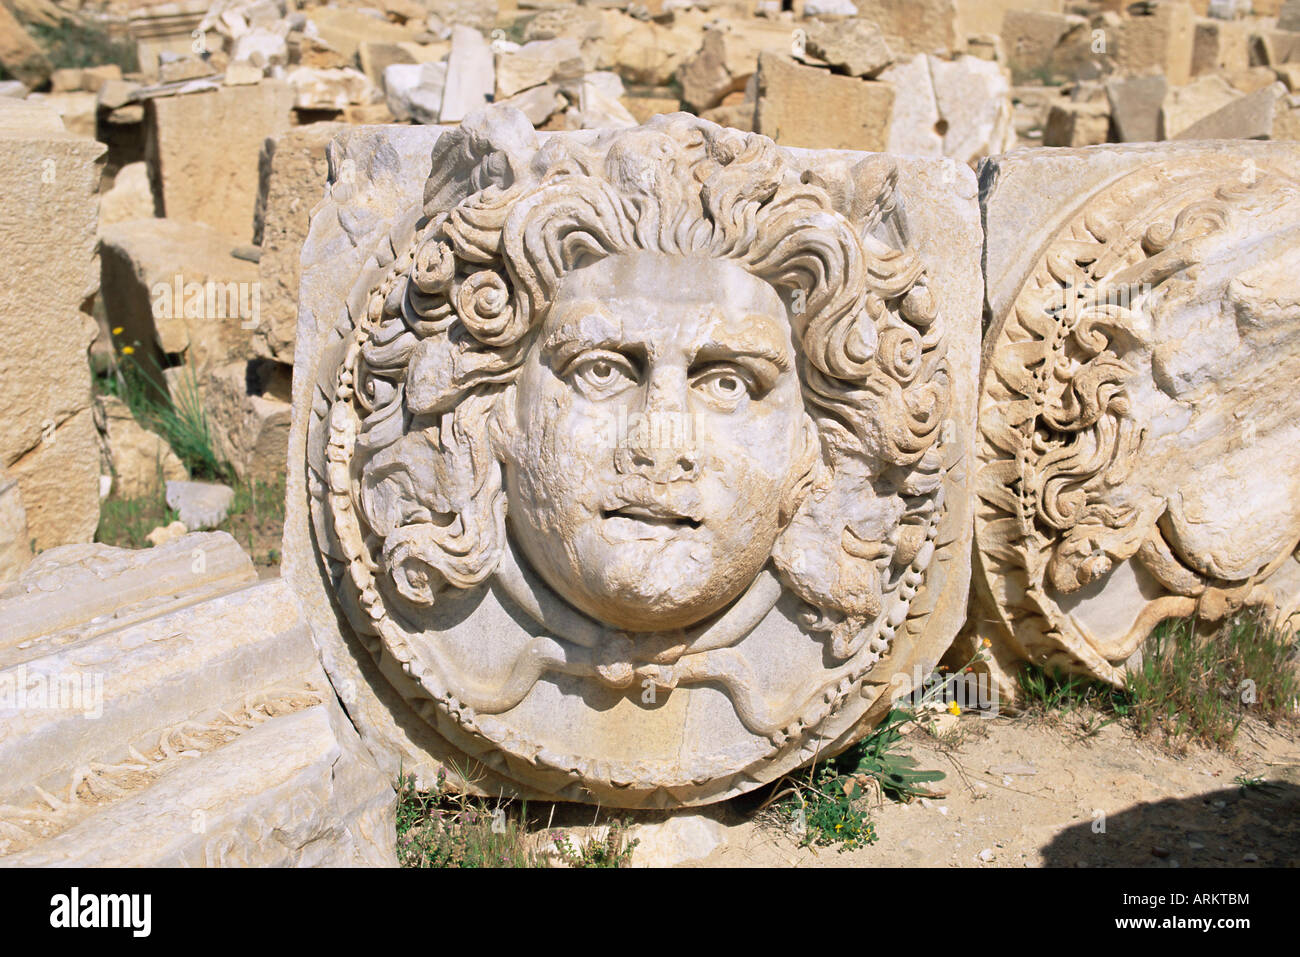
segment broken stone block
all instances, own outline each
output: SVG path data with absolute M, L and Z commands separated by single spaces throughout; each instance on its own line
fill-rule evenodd
M 930 59 L 923 53 L 895 63 L 880 74 L 879 79 L 892 84 L 896 92 L 886 148 L 888 152 L 905 155 L 930 156 L 943 156 L 945 129 L 942 124 L 930 69 Z
M 219 459 L 231 464 L 240 480 L 274 482 L 284 475 L 290 419 L 290 367 L 273 362 L 255 361 L 251 363 L 233 363 L 213 370 L 202 381 L 204 407 L 212 426 L 215 449 Z
M 387 107 L 396 119 L 412 121 L 423 124 L 438 123 L 446 84 L 447 62 L 419 64 L 393 64 L 385 69 L 384 80 Z
M 890 83 L 836 75 L 825 70 L 800 65 L 787 55 L 763 52 L 759 58 L 756 121 L 757 131 L 783 145 L 825 149 L 853 149 L 867 151 L 884 151 L 888 146 L 896 88 Z
M 324 69 L 300 66 L 289 71 L 283 79 L 294 88 L 294 108 L 301 110 L 341 110 L 349 105 L 369 102 L 375 91 L 370 81 L 365 74 L 353 69 Z
M 677 22 L 666 24 L 634 18 L 616 10 L 601 10 L 601 30 L 599 36 L 583 45 L 588 59 L 587 67 L 614 71 L 632 83 L 659 86 L 671 83 L 682 65 L 699 50 L 701 31 L 696 25 Z M 732 21 L 741 30 L 751 32 L 761 28 L 757 20 Z
M 702 43 L 696 55 L 685 61 L 678 73 L 684 102 L 693 109 L 702 110 L 718 106 L 727 95 L 744 90 L 757 70 L 759 53 L 763 51 L 789 53 L 792 45 L 792 31 L 783 24 L 769 24 L 764 21 L 741 24 L 723 21 L 704 30 Z
M 101 230 L 106 226 L 130 220 L 152 218 L 154 214 L 153 195 L 149 183 L 147 165 L 142 161 L 125 165 L 118 172 L 111 188 L 100 197 L 99 226 Z
M 253 86 L 227 87 L 200 93 L 149 99 L 146 105 L 146 154 L 157 211 L 168 218 L 211 225 L 240 243 L 251 239 L 258 181 L 257 157 L 263 140 L 291 127 L 294 87 L 282 81 L 269 80 Z M 199 139 L 222 143 L 221 149 L 196 149 Z
M 422 44 L 409 42 L 395 43 L 379 43 L 365 42 L 360 45 L 359 58 L 362 72 L 369 78 L 376 88 L 383 88 L 383 75 L 386 68 L 394 64 L 411 64 L 434 63 L 442 61 L 450 51 L 450 43 Z
M 491 100 L 495 87 L 493 54 L 484 36 L 472 27 L 453 26 L 451 51 L 447 61 L 446 78 L 439 119 L 443 123 L 459 122 L 471 111 L 481 107 Z
M 965 164 L 972 164 L 986 156 L 1003 152 L 1013 147 L 1015 141 L 1009 83 L 998 64 L 969 56 L 961 56 L 951 61 L 930 57 L 929 70 L 939 117 L 943 139 L 942 154 Z
M 578 42 L 571 38 L 559 38 L 554 40 L 528 42 L 515 51 L 500 52 L 495 55 L 495 97 L 497 101 L 504 100 L 528 89 L 556 80 L 578 80 L 586 71 Z
M 1053 147 L 1079 147 L 1099 144 L 1107 141 L 1110 121 L 1108 104 L 1104 102 L 1065 102 L 1055 104 L 1051 107 L 1043 133 L 1043 145 Z
M 639 129 L 539 135 L 518 111 L 495 107 L 468 116 L 457 129 L 418 127 L 345 131 L 330 147 L 331 170 L 356 169 L 350 183 L 333 182 L 304 246 L 282 574 L 304 608 L 332 681 L 355 692 L 347 711 L 383 768 L 434 781 L 440 768 L 484 791 L 641 807 L 700 806 L 761 785 L 866 732 L 890 707 L 892 680 L 947 646 L 966 612 L 967 473 L 979 323 L 981 233 L 972 171 L 950 160 L 792 149 L 685 114 L 656 117 Z M 702 434 L 654 441 L 672 449 L 634 467 L 675 469 L 685 459 L 728 489 L 750 488 L 748 463 L 762 456 L 794 499 L 771 498 L 771 509 L 712 493 L 676 471 L 672 484 L 694 496 L 575 524 L 609 521 L 630 531 L 598 559 L 583 533 L 547 545 L 531 533 L 538 507 L 525 487 L 567 500 L 581 488 L 560 475 L 591 475 L 590 495 L 616 477 L 622 440 L 546 424 L 584 399 L 539 363 L 552 333 L 614 296 L 624 303 L 615 337 L 646 337 L 675 355 L 697 339 L 699 317 L 721 304 L 781 331 L 768 345 L 792 361 L 797 336 L 805 357 L 832 370 L 806 382 L 799 362 L 787 361 L 769 409 L 794 430 L 773 446 L 727 415 Z M 653 555 L 683 547 L 700 529 L 744 543 L 710 548 L 686 593 L 666 586 L 688 578 Z M 438 442 L 407 422 L 406 411 L 427 408 L 444 418 Z M 733 356 L 755 348 L 718 328 L 709 345 Z M 607 591 L 625 573 L 651 586 L 633 600 Z M 558 471 L 544 478 L 534 450 L 552 434 Z M 488 449 L 491 440 L 525 472 L 517 484 Z M 653 393 L 669 369 L 657 358 L 640 372 Z M 509 307 L 525 286 L 538 295 L 526 318 Z M 412 667 L 380 670 L 399 641 Z M 792 65 L 826 78 L 871 87 L 871 82 Z M 823 476 L 818 491 L 795 492 L 813 471 Z M 823 617 L 799 612 L 801 602 L 835 609 Z M 834 413 L 818 406 L 827 388 L 837 395 Z M 494 441 L 481 417 L 506 424 Z M 888 474 L 875 496 L 863 484 Z M 815 435 L 836 434 L 834 453 Z
M 1266 88 L 1233 100 L 1221 108 L 1179 132 L 1175 138 L 1182 140 L 1232 139 L 1286 139 L 1290 130 L 1289 115 L 1294 110 L 1284 84 L 1276 83 Z M 1278 129 L 1278 125 L 1281 118 L 1287 118 L 1288 122 L 1282 124 L 1287 130 Z
M 1119 142 L 1153 142 L 1160 138 L 1160 111 L 1168 90 L 1168 84 L 1163 76 L 1154 75 L 1109 80 L 1105 86 L 1110 109 L 1112 127 Z
M 159 79 L 161 83 L 176 83 L 187 80 L 204 78 L 213 76 L 218 72 L 209 61 L 192 54 L 181 56 L 170 54 L 162 54 L 159 63 Z
M 192 52 L 196 34 L 208 11 L 209 0 L 179 0 L 132 9 L 129 16 L 130 35 L 136 42 L 137 58 L 140 70 L 145 76 L 158 77 L 160 55 L 164 53 L 185 54 Z
M 262 82 L 264 75 L 264 71 L 250 63 L 244 62 L 235 62 L 228 65 L 223 75 L 223 83 L 227 86 L 253 85 Z
M 81 310 L 98 288 L 96 251 L 97 199 L 104 145 L 65 131 L 56 112 L 44 104 L 2 97 L 0 107 L 0 221 L 0 261 L 4 262 L 5 280 L 0 286 L 0 311 L 7 316 L 5 348 L 0 351 L 0 467 L 19 483 L 30 535 L 38 549 L 91 540 L 99 519 L 99 465 L 87 351 L 97 329 L 93 320 Z
M 156 497 L 163 489 L 167 480 L 183 480 L 188 477 L 185 467 L 165 439 L 141 425 L 124 402 L 116 397 L 105 395 L 97 399 L 103 410 L 103 422 L 114 491 L 118 497 L 128 499 Z
M 851 76 L 874 78 L 894 61 L 895 57 L 878 26 L 873 22 L 857 19 L 835 23 L 810 23 L 805 29 L 804 43 L 796 45 L 795 56 L 808 64 L 813 59 Z
M 225 520 L 234 498 L 234 491 L 230 487 L 217 483 L 182 480 L 170 480 L 165 483 L 165 498 L 167 506 L 177 512 L 180 520 L 191 532 L 213 528 Z
M 14 478 L 0 471 L 0 585 L 16 580 L 32 559 L 31 540 L 29 536 L 25 510 L 23 506 L 21 490 Z
M 850 0 L 805 0 L 803 7 L 803 12 L 806 17 L 849 18 L 858 17 L 859 7 Z
M 350 63 L 354 61 L 362 43 L 397 43 L 417 41 L 424 28 L 393 24 L 380 16 L 370 15 L 360 10 L 326 6 L 319 6 L 307 12 L 308 19 L 315 25 L 319 38 L 324 41 Z
M 9 10 L 7 6 L 0 5 L 0 66 L 12 77 L 31 89 L 39 88 L 50 78 L 53 71 L 51 63 L 41 48 Z
M 1114 31 L 1113 43 L 1108 43 L 1108 54 L 1113 58 L 1116 70 L 1120 75 L 1163 75 L 1171 86 L 1184 86 L 1190 81 L 1196 29 L 1195 15 L 1188 3 L 1160 0 L 1137 8 L 1142 13 L 1123 19 Z
M 136 348 L 135 360 L 148 375 L 170 364 L 168 357 L 183 357 L 186 363 L 200 370 L 252 354 L 251 337 L 260 322 L 260 290 L 257 265 L 233 257 L 230 239 L 210 226 L 169 219 L 147 219 L 109 225 L 101 231 L 102 297 L 109 326 L 123 328 L 120 341 Z
M 702 118 L 707 119 L 720 125 L 747 132 L 753 132 L 755 125 L 755 116 L 756 104 L 752 102 L 744 102 L 733 105 L 716 107 L 701 114 Z
M 520 110 L 536 128 L 546 123 L 551 117 L 567 108 L 568 102 L 560 92 L 560 87 L 555 84 L 544 84 L 530 89 L 500 102 Z M 640 102 L 638 98 L 629 98 L 625 102 L 629 111 L 637 116 L 632 104 Z M 664 109 L 655 112 L 666 112 Z
M 174 521 L 165 526 L 160 526 L 155 528 L 144 537 L 151 547 L 158 548 L 168 543 L 176 540 L 188 534 L 188 530 L 182 521 Z
M 306 237 L 312 210 L 324 196 L 328 168 L 326 144 L 346 126 L 340 123 L 319 123 L 295 128 L 265 141 L 259 162 L 261 171 L 258 201 L 255 212 L 255 240 L 262 250 L 257 269 L 260 282 L 260 318 L 252 333 L 253 350 L 257 355 L 292 363 L 297 315 L 300 249 Z
M 617 75 L 601 71 L 586 74 L 578 85 L 576 106 L 569 109 L 565 115 L 565 128 L 572 130 L 613 128 L 637 126 L 637 121 L 622 104 L 623 86 Z
M 65 93 L 33 94 L 28 101 L 40 102 L 54 109 L 62 119 L 64 127 L 68 132 L 90 139 L 95 139 L 97 104 L 96 94 L 81 91 Z
M 1085 18 L 1061 13 L 1030 10 L 1007 11 L 1004 18 L 1001 36 L 1013 82 L 1021 85 L 1071 82 L 1091 72 L 1085 68 L 1088 62 L 1086 55 L 1090 52 L 1091 30 Z
M 394 791 L 364 749 L 330 689 L 291 593 L 279 580 L 257 582 L 253 565 L 227 534 L 206 532 L 137 552 L 100 545 L 68 546 L 43 553 L 0 598 L 6 619 L 0 630 L 0 756 L 7 770 L 0 788 L 0 866 L 345 866 L 394 864 Z
M 964 37 L 958 32 L 956 3 L 952 0 L 856 0 L 857 16 L 879 26 L 894 53 L 900 56 L 909 56 L 920 53 L 946 55 L 959 51 L 964 44 Z
M 1294 144 L 1237 142 L 1152 144 L 1067 150 L 1023 150 L 990 160 L 982 170 L 988 312 L 975 486 L 977 490 L 974 636 L 990 639 L 1003 692 L 1015 693 L 1015 672 L 1024 661 L 1121 685 L 1154 626 L 1162 620 L 1195 616 L 1209 622 L 1250 607 L 1285 616 L 1300 604 L 1300 441 L 1299 399 L 1291 385 L 1300 369 L 1295 276 L 1300 266 L 1300 157 Z
M 1249 43 L 1251 32 L 1250 24 L 1243 22 L 1227 22 L 1219 20 L 1203 20 L 1197 22 L 1194 36 L 1191 72 L 1192 77 L 1214 73 L 1228 73 L 1245 70 L 1250 67 Z
M 1244 95 L 1233 88 L 1222 77 L 1211 75 L 1199 77 L 1188 85 L 1169 89 L 1162 103 L 1160 114 L 1160 139 L 1173 139 L 1184 130 L 1240 98 Z

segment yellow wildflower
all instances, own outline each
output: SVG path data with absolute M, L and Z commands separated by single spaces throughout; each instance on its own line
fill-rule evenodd
M 961 709 L 956 701 L 952 701 L 947 708 L 948 712 L 954 716 L 959 716 L 961 713 Z
M 986 648 L 991 647 L 991 640 L 984 638 L 981 642 L 982 646 Z
M 120 335 L 124 332 L 124 327 L 120 326 L 115 326 L 111 331 L 114 336 Z
M 130 355 L 134 353 L 134 347 L 129 345 L 123 347 L 121 351 L 126 355 Z

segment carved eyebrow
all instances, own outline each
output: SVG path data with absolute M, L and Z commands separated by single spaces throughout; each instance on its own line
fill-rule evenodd
M 627 344 L 622 341 L 619 327 L 615 320 L 606 314 L 600 304 L 594 301 L 585 301 L 571 305 L 576 315 L 562 323 L 542 342 L 541 351 L 544 356 L 561 363 L 583 351 L 602 348 L 617 350 L 625 348 Z
M 791 367 L 791 358 L 784 342 L 776 337 L 771 318 L 763 315 L 748 315 L 731 320 L 715 312 L 702 338 L 695 343 L 692 364 L 704 361 L 720 361 L 745 358 L 770 363 L 778 372 L 787 372 Z

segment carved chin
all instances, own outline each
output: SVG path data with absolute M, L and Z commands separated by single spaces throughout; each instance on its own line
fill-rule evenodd
M 555 592 L 584 614 L 611 627 L 634 632 L 660 632 L 690 627 L 719 612 L 755 579 L 768 554 L 760 547 L 740 549 L 715 541 L 706 526 L 678 529 L 614 519 L 594 521 L 573 534 L 558 535 L 542 542 L 527 531 L 513 536 L 525 558 Z

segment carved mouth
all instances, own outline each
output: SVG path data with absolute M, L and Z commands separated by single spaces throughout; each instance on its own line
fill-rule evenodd
M 601 514 L 603 519 L 622 518 L 657 527 L 698 529 L 701 525 L 700 521 L 656 505 L 625 505 L 618 508 L 602 510 Z

